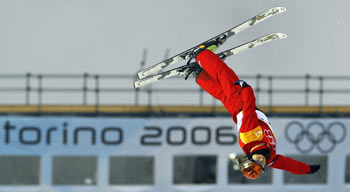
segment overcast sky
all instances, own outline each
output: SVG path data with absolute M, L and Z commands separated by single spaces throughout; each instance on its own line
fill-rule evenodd
M 30 72 L 35 73 L 72 73 L 135 74 L 139 68 L 142 57 L 143 49 L 148 49 L 146 67 L 163 60 L 166 48 L 170 50 L 170 56 L 174 55 L 219 33 L 232 27 L 269 8 L 277 6 L 285 6 L 288 11 L 241 33 L 229 40 L 220 50 L 223 50 L 272 32 L 282 32 L 288 34 L 288 39 L 283 40 L 259 47 L 228 59 L 227 63 L 234 68 L 240 74 L 316 74 L 348 75 L 350 69 L 348 44 L 350 31 L 349 22 L 350 14 L 348 10 L 350 6 L 350 1 L 344 0 L 224 0 L 217 1 L 208 0 L 29 0 L 0 0 L 0 56 L 1 74 Z

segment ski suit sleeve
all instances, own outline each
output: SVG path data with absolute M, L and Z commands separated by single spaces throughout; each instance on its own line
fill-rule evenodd
M 259 121 L 255 109 L 256 111 L 255 97 L 253 91 L 253 89 L 249 86 L 246 87 L 241 89 L 240 94 L 241 94 L 242 102 L 243 104 L 241 113 L 242 117 L 241 121 L 238 121 L 237 125 L 239 130 L 239 142 L 245 152 L 246 153 L 250 153 L 258 149 L 259 147 L 263 142 L 263 137 L 264 137 L 262 133 L 263 131 Z
M 249 85 L 241 90 L 241 94 L 243 105 L 242 111 L 243 113 L 242 125 L 241 126 L 240 131 L 243 132 L 249 131 L 258 127 L 260 127 L 259 121 L 257 117 L 256 110 L 255 98 L 253 90 Z
M 275 161 L 270 166 L 270 167 L 279 169 L 287 171 L 293 174 L 306 174 L 310 172 L 310 166 L 302 162 L 292 159 L 292 158 L 277 154 L 276 157 Z

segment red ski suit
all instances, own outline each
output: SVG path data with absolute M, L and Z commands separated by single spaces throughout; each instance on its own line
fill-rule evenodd
M 232 116 L 235 123 L 236 123 L 239 134 L 239 144 L 246 155 L 257 150 L 266 149 L 269 151 L 269 157 L 266 164 L 271 167 L 281 169 L 296 174 L 305 174 L 310 172 L 310 166 L 302 162 L 297 161 L 291 158 L 276 154 L 276 139 L 266 116 L 260 111 L 256 109 L 255 98 L 252 88 L 248 86 L 243 89 L 233 83 L 239 79 L 233 70 L 228 67 L 221 59 L 208 49 L 198 54 L 197 61 L 202 67 L 205 70 L 199 74 L 196 80 L 197 84 L 214 97 L 222 102 L 225 107 Z

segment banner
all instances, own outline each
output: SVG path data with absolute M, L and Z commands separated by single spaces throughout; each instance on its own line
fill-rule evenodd
M 326 191 L 331 188 L 336 191 L 349 191 L 350 175 L 348 162 L 350 153 L 347 146 L 350 146 L 349 131 L 350 119 L 334 118 L 323 119 L 317 118 L 269 118 L 277 140 L 277 153 L 302 159 L 311 163 L 321 161 L 323 169 L 317 179 L 306 180 L 299 177 L 290 176 L 280 170 L 272 170 L 258 182 L 243 181 L 237 173 L 232 173 L 228 157 L 230 153 L 240 154 L 242 151 L 239 146 L 236 126 L 231 118 L 112 118 L 96 117 L 92 118 L 74 117 L 31 117 L 9 116 L 0 118 L 0 166 L 5 170 L 0 177 L 0 191 L 102 191 L 224 191 L 241 190 L 261 191 L 256 186 L 262 185 L 266 189 L 273 191 L 289 191 L 293 185 L 295 190 L 300 191 L 310 188 L 320 191 Z M 248 185 L 243 183 L 255 184 Z

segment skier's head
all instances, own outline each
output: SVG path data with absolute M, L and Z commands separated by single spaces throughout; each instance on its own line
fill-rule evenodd
M 246 178 L 254 180 L 260 177 L 264 172 L 265 167 L 266 163 L 266 151 L 264 150 L 261 151 L 253 152 L 246 157 L 241 160 L 240 165 L 240 169 L 242 173 Z

